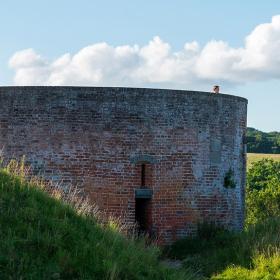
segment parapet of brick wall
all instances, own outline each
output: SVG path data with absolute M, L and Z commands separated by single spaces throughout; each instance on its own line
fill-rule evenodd
M 141 188 L 141 164 L 146 163 L 145 187 L 152 190 L 152 197 L 149 202 L 149 221 L 151 230 L 157 235 L 162 243 L 168 243 L 174 240 L 195 232 L 197 223 L 204 221 L 218 223 L 236 231 L 243 227 L 244 213 L 244 194 L 246 157 L 244 147 L 245 143 L 247 100 L 236 96 L 201 92 L 155 89 L 78 87 L 0 87 L 0 144 L 3 148 L 5 159 L 19 158 L 25 155 L 27 162 L 31 164 L 35 172 L 55 181 L 62 181 L 65 186 L 69 184 L 78 185 L 102 211 L 109 215 L 124 217 L 127 223 L 135 223 L 135 190 Z M 224 188 L 224 178 L 231 169 L 235 188 Z

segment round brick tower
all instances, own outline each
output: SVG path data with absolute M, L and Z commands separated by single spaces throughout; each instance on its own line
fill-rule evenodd
M 167 243 L 195 232 L 198 222 L 212 222 L 237 231 L 243 227 L 244 211 L 244 195 L 246 160 L 246 152 L 245 143 L 247 100 L 236 96 L 189 91 L 155 89 L 92 87 L 0 87 L 0 143 L 5 159 L 20 158 L 25 155 L 27 163 L 31 164 L 34 172 L 54 181 L 62 181 L 64 185 L 71 184 L 78 185 L 105 214 L 116 216 L 121 216 L 129 223 L 137 222 L 141 231 L 147 232 L 157 236 L 162 243 Z

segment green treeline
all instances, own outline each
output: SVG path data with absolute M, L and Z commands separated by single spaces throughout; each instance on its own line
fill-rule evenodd
M 253 128 L 248 127 L 247 132 L 247 152 L 252 153 L 259 153 L 276 154 L 280 154 L 280 132 L 272 132 L 266 133 Z

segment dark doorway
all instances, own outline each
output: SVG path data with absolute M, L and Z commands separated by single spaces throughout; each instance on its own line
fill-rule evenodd
M 150 233 L 151 217 L 151 201 L 150 199 L 140 198 L 136 198 L 135 205 L 135 219 L 137 223 L 138 227 L 138 233 L 141 235 L 146 235 Z

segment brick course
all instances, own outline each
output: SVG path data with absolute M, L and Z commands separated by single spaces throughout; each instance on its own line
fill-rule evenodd
M 159 238 L 160 242 L 167 243 L 195 232 L 197 223 L 203 221 L 212 221 L 237 231 L 243 227 L 244 213 L 244 193 L 246 162 L 245 143 L 247 100 L 236 96 L 201 92 L 155 89 L 78 87 L 0 87 L 0 143 L 6 159 L 19 158 L 25 155 L 27 162 L 31 164 L 35 173 L 41 174 L 49 179 L 79 186 L 105 214 L 124 217 L 128 223 L 135 223 L 135 189 L 141 188 L 141 164 L 146 162 L 146 188 L 152 189 L 153 193 L 149 205 L 149 218 L 150 228 Z M 224 178 L 229 170 L 233 171 L 234 188 L 224 188 Z

